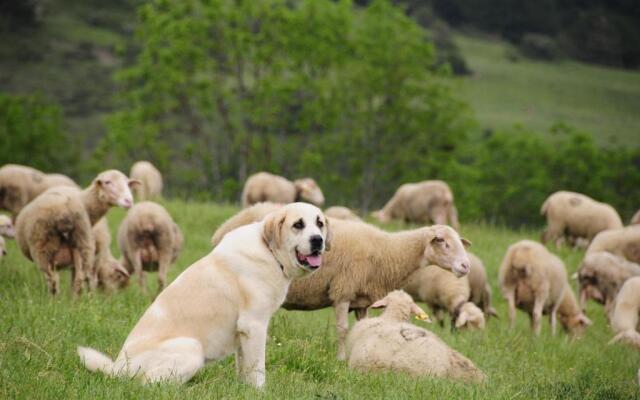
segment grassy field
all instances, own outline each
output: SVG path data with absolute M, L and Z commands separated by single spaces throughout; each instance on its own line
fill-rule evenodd
M 553 123 L 561 121 L 592 133 L 600 144 L 614 144 L 640 146 L 640 94 L 640 73 L 596 66 L 569 61 L 555 62 L 537 62 L 522 58 L 515 62 L 508 60 L 507 54 L 514 51 L 504 42 L 458 35 L 456 41 L 474 74 L 462 80 L 461 96 L 472 106 L 482 129 L 512 127 L 515 123 L 538 132 L 546 132 Z
M 507 329 L 506 306 L 496 287 L 497 267 L 508 245 L 519 239 L 538 237 L 538 232 L 508 230 L 494 226 L 468 225 L 463 228 L 464 235 L 474 242 L 472 248 L 485 262 L 494 289 L 495 305 L 502 318 L 490 320 L 486 332 L 462 332 L 454 334 L 433 324 L 427 326 L 454 348 L 471 358 L 490 377 L 486 385 L 463 385 L 444 380 L 413 378 L 399 374 L 368 375 L 351 371 L 334 357 L 336 351 L 333 314 L 330 309 L 313 312 L 279 311 L 272 320 L 267 348 L 267 386 L 261 393 L 239 382 L 231 359 L 209 365 L 185 386 L 161 384 L 145 387 L 132 380 L 106 378 L 99 374 L 91 374 L 80 365 L 75 349 L 78 344 L 90 345 L 115 357 L 128 333 L 151 301 L 150 295 L 144 295 L 135 284 L 114 295 L 95 294 L 72 302 L 69 287 L 69 272 L 63 272 L 62 295 L 54 300 L 46 294 L 43 277 L 34 265 L 22 256 L 13 241 L 9 242 L 9 254 L 0 267 L 0 399 L 77 398 L 107 399 L 156 398 L 295 398 L 348 399 L 365 398 L 384 399 L 427 398 L 528 399 L 532 398 L 627 399 L 640 397 L 635 373 L 640 366 L 640 354 L 623 347 L 605 345 L 612 335 L 599 305 L 589 304 L 588 314 L 595 324 L 580 341 L 572 341 L 563 333 L 551 338 L 546 320 L 540 338 L 531 337 L 526 316 L 519 312 L 517 327 L 512 331 Z M 235 211 L 235 207 L 171 201 L 165 203 L 185 233 L 186 246 L 170 275 L 171 281 L 190 264 L 210 251 L 209 238 L 218 224 Z M 570 272 L 574 271 L 583 254 L 566 249 L 560 253 Z M 109 216 L 113 233 L 125 213 L 114 209 Z M 148 280 L 155 286 L 154 275 Z M 397 230 L 400 225 L 388 227 Z

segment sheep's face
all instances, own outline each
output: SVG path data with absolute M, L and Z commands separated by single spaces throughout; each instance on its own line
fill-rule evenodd
M 141 183 L 136 180 L 131 180 L 121 172 L 116 170 L 110 170 L 101 173 L 94 181 L 99 191 L 99 196 L 102 201 L 104 201 L 113 206 L 117 206 L 125 208 L 131 208 L 133 205 L 133 196 L 130 188 Z
M 582 313 L 579 314 L 571 316 L 567 316 L 559 314 L 559 318 L 562 325 L 570 334 L 573 337 L 578 338 L 584 335 L 586 328 L 592 324 L 591 320 Z
M 12 221 L 11 220 L 8 216 L 4 215 L 0 215 L 0 236 L 4 236 L 12 238 L 15 236 L 15 232 Z
M 451 271 L 458 277 L 466 275 L 470 270 L 470 262 L 465 248 L 471 244 L 468 240 L 461 238 L 453 228 L 443 225 L 435 225 L 428 228 L 427 229 L 425 250 L 421 264 L 424 266 L 434 264 L 440 267 Z
M 483 312 L 474 304 L 470 302 L 467 302 L 463 304 L 455 321 L 455 326 L 457 329 L 466 328 L 483 330 L 485 327 L 485 318 Z
M 303 199 L 319 207 L 323 205 L 325 201 L 324 195 L 320 188 L 315 181 L 311 178 L 305 178 L 294 181 L 294 185 L 295 185 L 301 199 Z
M 388 223 L 391 219 L 389 215 L 382 210 L 378 210 L 371 213 L 372 217 L 373 217 L 382 223 Z
M 124 268 L 120 262 L 112 258 L 103 265 L 100 275 L 100 283 L 105 289 L 112 290 L 123 288 L 128 285 L 130 276 L 129 272 Z
M 298 277 L 318 269 L 321 265 L 323 252 L 330 249 L 331 237 L 329 222 L 320 209 L 308 203 L 292 203 L 267 215 L 263 223 L 263 238 L 278 261 L 282 266 L 286 275 L 291 278 Z

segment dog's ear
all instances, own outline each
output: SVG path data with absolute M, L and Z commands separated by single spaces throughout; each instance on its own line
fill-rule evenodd
M 282 230 L 286 217 L 286 213 L 283 208 L 270 213 L 265 217 L 262 235 L 263 238 L 270 248 L 276 247 L 281 245 L 282 237 Z
M 326 237 L 325 238 L 325 251 L 330 251 L 331 249 L 332 242 L 333 236 L 333 229 L 331 228 L 329 218 L 325 216 Z

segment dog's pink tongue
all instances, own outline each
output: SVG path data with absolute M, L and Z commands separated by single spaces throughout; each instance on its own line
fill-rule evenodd
M 321 264 L 322 260 L 322 256 L 320 255 L 310 255 L 306 257 L 306 259 L 308 264 L 315 267 L 319 267 Z

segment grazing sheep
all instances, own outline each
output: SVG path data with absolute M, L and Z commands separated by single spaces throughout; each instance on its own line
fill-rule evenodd
M 10 217 L 9 217 L 5 215 L 0 215 L 0 236 L 5 236 L 9 238 L 13 238 L 15 235 L 15 231 L 13 223 Z
M 111 292 L 120 288 L 125 287 L 128 283 L 130 274 L 112 254 L 110 247 L 112 239 L 106 219 L 102 218 L 93 226 L 92 230 L 95 243 L 95 249 L 94 270 L 97 271 L 98 279 L 98 285 L 106 291 Z
M 422 301 L 430 307 L 435 317 L 443 327 L 442 311 L 446 310 L 451 316 L 451 329 L 458 328 L 484 329 L 485 325 L 484 313 L 476 305 L 469 301 L 470 293 L 469 283 L 466 276 L 459 278 L 452 273 L 433 265 L 417 269 L 408 279 L 403 289 L 416 301 Z
M 596 201 L 585 195 L 578 193 L 566 191 L 560 191 L 554 193 L 547 198 L 541 208 L 541 215 L 546 216 L 548 225 L 542 235 L 541 241 L 545 243 L 550 240 L 555 241 L 556 247 L 559 247 L 564 236 L 569 236 L 575 239 L 583 238 L 590 242 L 599 232 L 609 229 L 621 228 L 623 225 L 620 217 L 614 208 L 607 204 Z
M 608 316 L 612 310 L 612 306 L 619 291 L 625 281 L 634 276 L 640 276 L 640 265 L 628 261 L 621 257 L 608 252 L 600 251 L 586 254 L 578 270 L 577 274 L 580 285 L 580 306 L 583 310 L 588 299 L 592 299 L 604 305 Z
M 640 350 L 640 333 L 637 332 L 640 327 L 639 320 L 640 304 L 640 277 L 632 277 L 623 284 L 616 298 L 611 319 L 611 326 L 615 334 L 614 338 L 610 342 L 610 344 L 619 342 L 628 344 Z
M 99 174 L 88 188 L 83 191 L 73 187 L 58 186 L 48 190 L 27 205 L 18 215 L 16 223 L 16 240 L 24 255 L 37 264 L 45 275 L 49 292 L 56 295 L 59 291 L 59 279 L 56 268 L 72 264 L 73 288 L 74 295 L 81 294 L 83 281 L 88 278 L 91 288 L 97 287 L 97 273 L 94 269 L 95 243 L 91 227 L 108 212 L 110 207 L 117 206 L 128 208 L 133 205 L 133 198 L 129 186 L 137 184 L 120 172 L 112 169 Z
M 573 334 L 579 334 L 584 327 L 591 324 L 590 320 L 583 314 L 568 283 L 566 270 L 563 262 L 539 243 L 528 240 L 522 240 L 509 247 L 500 267 L 499 274 L 499 281 L 504 296 L 508 302 L 510 326 L 514 325 L 516 306 L 530 314 L 532 328 L 537 336 L 540 332 L 541 315 L 549 313 L 552 335 L 556 333 L 556 317 L 559 312 L 562 325 Z
M 387 222 L 393 219 L 399 219 L 408 222 L 415 222 L 427 224 L 431 223 L 438 224 L 450 224 L 455 230 L 459 229 L 457 210 L 454 204 L 454 199 L 452 191 L 445 182 L 438 180 L 428 180 L 417 183 L 410 183 L 401 185 L 392 197 L 381 210 L 375 212 L 371 214 L 381 222 Z
M 77 185 L 69 178 L 60 174 L 53 174 L 47 175 L 36 169 L 25 166 L 13 164 L 6 164 L 0 168 L 0 210 L 6 210 L 10 212 L 15 220 L 22 208 L 44 191 L 52 187 L 59 186 L 71 186 L 75 187 Z
M 331 218 L 338 219 L 356 221 L 362 221 L 360 217 L 358 216 L 352 211 L 349 208 L 340 206 L 332 206 L 324 211 L 324 215 Z
M 139 285 L 146 290 L 145 277 L 145 271 L 158 271 L 158 292 L 162 291 L 166 284 L 167 273 L 170 266 L 177 258 L 181 250 L 183 242 L 183 237 L 180 230 L 164 207 L 156 203 L 146 201 L 137 204 L 129 210 L 118 231 L 118 242 L 123 258 L 124 267 L 131 273 L 137 275 Z
M 421 317 L 426 314 L 412 300 L 410 296 L 399 290 L 390 292 L 387 296 L 373 304 L 372 308 L 386 307 L 384 311 L 379 317 L 360 320 L 353 327 L 347 338 L 347 358 L 349 367 L 362 371 L 395 371 L 404 372 L 414 376 L 430 376 L 470 382 L 483 383 L 486 378 L 485 374 L 463 355 L 452 349 L 432 332 L 418 327 L 408 322 L 412 314 Z
M 602 251 L 606 251 L 623 257 L 629 261 L 640 264 L 640 225 L 633 225 L 622 228 L 606 230 L 598 234 L 593 240 L 587 250 L 587 254 Z
M 142 183 L 133 189 L 134 193 L 137 197 L 139 201 L 150 200 L 162 197 L 163 182 L 161 173 L 154 165 L 147 161 L 139 161 L 134 163 L 131 169 L 130 174 L 131 179 L 137 180 Z
M 293 310 L 315 310 L 331 306 L 335 308 L 338 342 L 338 358 L 344 359 L 344 339 L 348 331 L 348 311 L 354 310 L 358 319 L 365 317 L 369 305 L 386 295 L 389 291 L 401 288 L 408 278 L 419 266 L 433 264 L 453 271 L 460 276 L 469 272 L 469 262 L 465 249 L 470 243 L 449 226 L 437 225 L 408 231 L 389 233 L 369 224 L 361 222 L 329 219 L 332 225 L 333 243 L 332 250 L 325 255 L 323 268 L 310 276 L 292 283 L 290 287 L 283 308 Z M 214 234 L 214 238 L 222 238 L 228 232 L 244 224 L 259 221 L 271 210 L 278 205 L 264 206 L 264 214 L 260 214 L 261 206 L 254 206 L 243 210 L 223 224 Z
M 260 203 L 257 203 L 245 209 L 231 217 L 217 228 L 211 239 L 211 244 L 215 247 L 227 233 L 241 226 L 247 225 L 247 224 L 259 221 L 265 216 L 271 212 L 281 208 L 283 204 L 267 202 Z
M 492 289 L 488 282 L 485 266 L 481 260 L 474 254 L 470 252 L 467 252 L 471 265 L 470 271 L 467 277 L 470 289 L 470 296 L 469 300 L 481 309 L 487 317 L 492 316 L 497 317 L 497 312 L 492 306 Z
M 630 221 L 630 225 L 639 224 L 640 224 L 640 210 L 638 210 L 633 216 Z
M 249 207 L 250 205 L 261 202 L 285 203 L 284 204 L 300 201 L 306 201 L 320 207 L 324 204 L 324 196 L 320 188 L 312 178 L 305 178 L 296 180 L 292 182 L 283 177 L 265 172 L 259 172 L 249 177 L 245 183 L 241 198 L 243 208 Z

